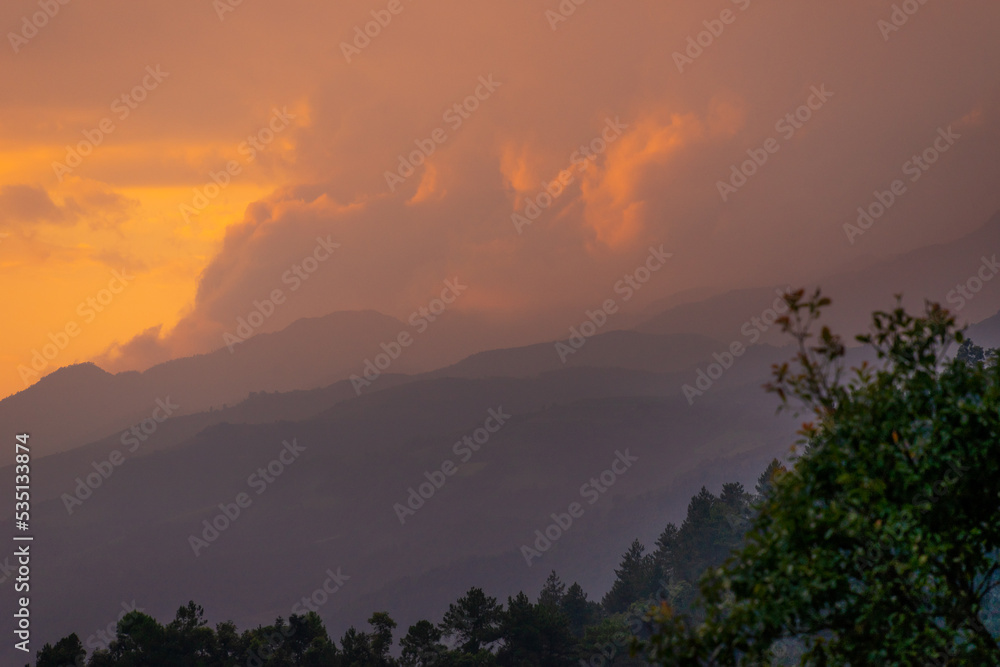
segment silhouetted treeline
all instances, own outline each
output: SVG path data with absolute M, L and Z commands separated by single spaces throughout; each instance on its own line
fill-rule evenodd
M 531 666 L 558 667 L 564 665 L 642 665 L 627 654 L 631 637 L 649 633 L 644 619 L 650 605 L 665 601 L 677 610 L 693 613 L 697 579 L 708 568 L 720 565 L 740 542 L 752 516 L 755 499 L 768 492 L 770 478 L 781 465 L 775 460 L 760 477 L 754 495 L 738 483 L 724 484 L 718 497 L 704 488 L 689 502 L 686 518 L 679 527 L 669 523 L 650 552 L 635 539 L 621 558 L 613 585 L 600 602 L 592 601 L 577 582 L 568 586 L 552 571 L 534 602 L 523 592 L 502 603 L 475 586 L 446 610 L 438 624 L 424 619 L 412 625 L 399 639 L 399 650 L 392 651 L 398 624 L 385 612 L 375 612 L 364 629 L 350 628 L 335 643 L 316 612 L 276 619 L 273 624 L 240 632 L 230 621 L 209 627 L 202 608 L 192 601 L 179 609 L 175 619 L 164 626 L 144 613 L 133 611 L 122 617 L 111 645 L 88 656 L 76 633 L 38 651 L 36 667 L 291 667 L 388 667 Z

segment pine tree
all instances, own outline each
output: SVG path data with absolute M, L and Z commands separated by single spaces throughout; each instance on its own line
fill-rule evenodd
M 579 583 L 574 582 L 563 597 L 561 603 L 561 610 L 566 614 L 571 632 L 578 638 L 583 636 L 585 627 L 597 621 L 600 611 L 600 606 L 595 602 L 589 601 L 587 595 L 582 588 Z
M 474 587 L 455 603 L 450 604 L 440 626 L 445 637 L 457 636 L 459 647 L 463 653 L 475 654 L 496 640 L 498 626 L 503 608 L 497 604 L 496 598 L 486 596 L 482 589 Z
M 623 556 L 620 566 L 615 571 L 617 577 L 611 589 L 602 600 L 602 604 L 608 613 L 620 613 L 626 611 L 632 603 L 649 594 L 654 587 L 655 577 L 655 569 L 654 560 L 651 555 L 644 555 L 645 548 L 638 540 L 634 540 L 629 549 Z
M 549 575 L 539 595 L 538 603 L 547 606 L 557 609 L 560 607 L 566 588 L 554 570 Z

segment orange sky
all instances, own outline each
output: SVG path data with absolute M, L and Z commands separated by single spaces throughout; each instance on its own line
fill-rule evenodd
M 18 391 L 37 378 L 26 373 L 35 351 L 52 353 L 43 374 L 66 364 L 95 359 L 108 369 L 144 368 L 155 361 L 221 347 L 221 335 L 260 298 L 283 286 L 284 273 L 313 252 L 319 236 L 341 245 L 265 324 L 264 331 L 339 309 L 371 308 L 403 317 L 452 275 L 471 285 L 460 307 L 507 318 L 530 318 L 544 331 L 563 328 L 559 314 L 592 306 L 656 244 L 674 253 L 670 270 L 638 303 L 696 287 L 720 288 L 808 279 L 865 256 L 884 256 L 967 233 L 1000 207 L 996 150 L 1000 136 L 1000 5 L 990 0 L 926 3 L 896 31 L 883 30 L 894 2 L 786 3 L 720 0 L 707 3 L 591 0 L 556 22 L 559 1 L 510 1 L 241 2 L 69 2 L 41 19 L 38 1 L 10 0 L 0 10 L 7 43 L 0 50 L 0 279 L 9 308 L 0 348 L 0 397 Z M 962 137 L 871 232 L 849 245 L 842 225 L 900 174 L 901 165 L 950 124 Z M 722 202 L 717 183 L 771 137 L 781 146 L 739 192 Z M 834 95 L 787 139 L 775 125 L 824 84 Z M 511 221 L 561 173 L 572 179 L 529 226 Z M 390 189 L 385 175 L 422 144 L 434 152 Z M 679 69 L 678 58 L 707 22 L 720 34 Z M 341 46 L 377 17 L 385 23 L 363 48 Z M 579 147 L 598 146 L 589 160 Z

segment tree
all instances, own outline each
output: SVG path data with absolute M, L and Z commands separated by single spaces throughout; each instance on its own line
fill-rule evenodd
M 442 632 L 433 624 L 426 620 L 420 620 L 416 624 L 411 625 L 406 635 L 401 639 L 402 655 L 402 664 L 406 667 L 429 667 L 440 664 L 447 649 L 441 642 Z
M 957 359 L 968 364 L 981 364 L 988 365 L 995 364 L 997 359 L 997 350 L 985 349 L 979 346 L 975 345 L 971 339 L 966 339 L 961 343 L 956 356 Z
M 774 486 L 774 482 L 775 478 L 788 470 L 777 459 L 773 459 L 771 462 L 758 478 L 755 488 L 756 498 L 759 501 L 764 500 L 770 493 Z
M 47 643 L 38 651 L 36 663 L 36 667 L 62 667 L 82 665 L 81 656 L 85 659 L 86 653 L 77 635 L 73 633 L 57 642 L 54 646 Z
M 371 638 L 368 634 L 359 631 L 351 625 L 341 638 L 341 646 L 342 660 L 344 667 L 367 667 L 372 662 L 373 658 L 371 642 Z
M 375 612 L 368 621 L 373 629 L 370 642 L 372 663 L 370 667 L 386 667 L 396 664 L 389 654 L 393 641 L 393 632 L 398 624 L 385 612 Z
M 665 580 L 669 581 L 674 575 L 678 535 L 678 530 L 675 524 L 669 523 L 656 541 L 656 548 L 653 554 L 657 580 Z
M 901 309 L 874 314 L 872 333 L 857 339 L 875 349 L 879 367 L 860 366 L 844 381 L 844 344 L 824 326 L 817 336 L 812 328 L 829 301 L 817 293 L 807 299 L 801 291 L 786 297 L 791 311 L 779 321 L 798 343 L 795 372 L 787 363 L 775 367 L 771 389 L 787 405 L 795 397 L 814 419 L 799 430 L 806 448 L 791 470 L 776 477 L 741 550 L 722 568 L 709 572 L 700 584 L 708 618 L 695 625 L 664 605 L 652 615 L 658 631 L 641 649 L 652 663 L 665 665 L 768 664 L 780 643 L 795 639 L 802 643 L 802 664 L 917 664 L 972 665 L 1000 664 L 999 630 L 984 610 L 1000 583 L 1000 369 L 945 358 L 949 346 L 964 339 L 954 328 L 954 318 L 934 303 L 919 318 Z
M 566 588 L 554 570 L 549 575 L 539 595 L 538 603 L 557 609 L 560 607 Z
M 194 660 L 205 659 L 214 651 L 215 635 L 211 628 L 207 627 L 207 622 L 204 618 L 204 609 L 190 600 L 186 606 L 178 608 L 174 620 L 164 628 L 164 642 L 167 647 L 166 653 L 175 658 L 180 659 Z
M 556 667 L 572 665 L 576 642 L 570 630 L 567 617 L 555 606 L 532 604 L 526 595 L 522 592 L 513 598 L 509 598 L 506 611 L 502 615 L 498 635 L 502 642 L 498 655 L 498 664 L 513 667 Z
M 156 667 L 170 663 L 167 632 L 154 618 L 138 611 L 131 611 L 118 621 L 116 637 L 109 646 L 107 653 L 110 663 L 120 667 Z M 103 652 L 97 651 L 92 658 L 92 662 Z
M 579 584 L 574 582 L 566 592 L 561 601 L 561 609 L 568 619 L 570 631 L 578 638 L 582 637 L 586 626 L 596 622 L 600 614 L 600 605 L 587 599 L 587 595 Z
M 634 540 L 623 557 L 619 568 L 615 570 L 616 579 L 609 591 L 602 600 L 602 604 L 608 613 L 620 613 L 626 611 L 631 603 L 649 594 L 654 589 L 655 575 L 654 558 L 650 555 L 644 555 L 645 548 L 638 540 Z
M 444 636 L 449 637 L 456 636 L 462 653 L 475 654 L 497 640 L 497 631 L 502 611 L 495 598 L 486 596 L 482 589 L 474 587 L 455 603 L 450 604 L 440 626 Z

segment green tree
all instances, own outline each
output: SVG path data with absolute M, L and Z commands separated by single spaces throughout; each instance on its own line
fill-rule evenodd
M 585 627 L 596 622 L 600 615 L 601 608 L 599 604 L 589 600 L 587 595 L 579 583 L 574 582 L 567 590 L 561 601 L 561 609 L 568 619 L 570 629 L 574 636 L 579 638 L 583 636 Z
M 37 652 L 36 667 L 63 667 L 83 665 L 86 653 L 77 635 L 73 633 L 57 642 L 54 646 L 47 643 Z
M 341 638 L 341 646 L 342 660 L 344 667 L 367 667 L 371 664 L 373 657 L 371 641 L 371 637 L 367 634 L 359 631 L 351 625 Z
M 758 478 L 755 488 L 756 496 L 756 500 L 761 501 L 765 499 L 770 493 L 774 486 L 774 480 L 781 474 L 788 471 L 778 459 L 773 459 L 771 462 Z
M 642 649 L 652 663 L 668 665 L 769 664 L 777 647 L 791 639 L 802 643 L 802 664 L 901 664 L 1000 665 L 998 629 L 984 609 L 1000 584 L 1000 369 L 945 357 L 950 345 L 963 339 L 954 329 L 954 318 L 933 303 L 922 316 L 913 317 L 900 308 L 874 314 L 872 333 L 858 339 L 874 348 L 880 362 L 875 369 L 864 364 L 845 379 L 843 343 L 828 328 L 812 331 L 828 300 L 818 293 L 807 299 L 800 290 L 787 298 L 791 310 L 780 322 L 798 343 L 795 371 L 788 363 L 776 367 L 770 388 L 785 403 L 796 397 L 814 418 L 800 430 L 806 448 L 791 470 L 776 477 L 741 550 L 725 566 L 706 575 L 701 584 L 708 618 L 696 625 L 663 606 L 652 615 L 657 633 Z
M 648 595 L 655 587 L 655 562 L 653 556 L 644 554 L 645 548 L 638 540 L 634 540 L 627 551 L 623 556 L 619 568 L 615 570 L 616 579 L 609 591 L 602 600 L 602 604 L 608 613 L 620 613 L 626 611 L 633 602 Z
M 131 611 L 118 621 L 116 637 L 111 643 L 107 652 L 107 657 L 115 667 L 157 667 L 169 665 L 174 662 L 173 652 L 168 644 L 167 633 L 163 626 L 150 616 L 138 611 Z M 99 656 L 99 651 L 91 658 L 92 663 L 97 658 L 99 665 L 105 658 Z
M 373 627 L 370 644 L 371 648 L 371 667 L 389 667 L 395 664 L 389 653 L 393 643 L 393 632 L 398 624 L 385 612 L 376 612 L 369 618 L 368 623 Z
M 501 618 L 502 609 L 498 604 L 496 598 L 486 596 L 482 589 L 474 587 L 455 603 L 450 604 L 440 626 L 444 636 L 457 638 L 461 652 L 469 654 L 476 654 L 496 641 L 499 622 Z
M 956 356 L 957 359 L 968 364 L 983 364 L 988 366 L 996 363 L 998 350 L 985 349 L 979 346 L 975 345 L 971 339 L 966 339 L 961 343 Z
M 566 586 L 562 582 L 554 570 L 549 574 L 539 594 L 538 603 L 544 605 L 557 609 L 559 609 L 566 591 Z
M 514 667 L 558 667 L 572 664 L 576 646 L 576 642 L 570 630 L 568 619 L 557 606 L 531 603 L 523 591 L 513 598 L 509 598 L 506 610 L 502 615 L 498 634 L 502 644 L 497 656 L 499 665 Z
M 441 642 L 443 632 L 428 620 L 420 620 L 416 624 L 411 625 L 406 635 L 401 639 L 402 655 L 402 664 L 406 667 L 431 667 L 442 664 L 447 649 Z

